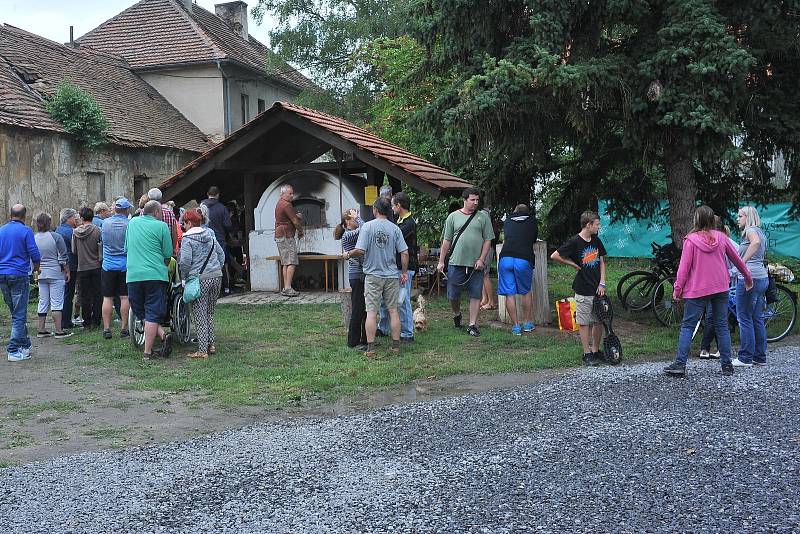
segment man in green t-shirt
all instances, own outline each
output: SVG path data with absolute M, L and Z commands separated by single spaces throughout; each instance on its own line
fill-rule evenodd
M 480 194 L 476 188 L 467 188 L 462 193 L 463 207 L 451 213 L 445 221 L 438 270 L 444 274 L 445 259 L 452 248 L 447 271 L 447 293 L 454 315 L 453 320 L 455 328 L 460 328 L 462 324 L 460 297 L 462 287 L 467 287 L 469 294 L 469 322 L 467 331 L 469 335 L 476 337 L 480 336 L 477 323 L 487 257 L 494 234 L 491 222 L 486 213 L 478 210 Z
M 159 201 L 151 200 L 144 205 L 142 216 L 132 218 L 127 227 L 125 239 L 125 249 L 127 256 L 127 272 L 126 279 L 130 306 L 137 318 L 144 320 L 144 359 L 149 360 L 153 355 L 153 345 L 157 334 L 162 340 L 160 355 L 167 358 L 171 351 L 172 334 L 165 332 L 161 325 L 167 310 L 167 297 L 168 269 L 166 263 L 172 256 L 173 246 L 169 228 L 162 220 L 162 207 Z

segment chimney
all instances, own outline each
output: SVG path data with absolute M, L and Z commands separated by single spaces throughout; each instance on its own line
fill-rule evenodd
M 248 41 L 248 21 L 247 4 L 242 1 L 235 1 L 219 4 L 215 4 L 215 14 L 229 25 L 234 32 L 244 39 Z

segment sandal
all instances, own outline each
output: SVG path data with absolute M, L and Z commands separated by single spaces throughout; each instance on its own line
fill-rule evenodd
M 492 310 L 496 310 L 497 308 L 497 306 L 493 304 L 485 304 L 480 306 L 481 310 L 486 310 L 484 311 Z
M 370 351 L 365 351 L 364 354 L 365 357 L 372 360 L 376 360 L 377 358 L 377 351 L 372 350 Z
M 205 352 L 204 352 L 199 351 L 191 353 L 186 356 L 191 359 L 207 359 L 209 356 L 209 354 Z

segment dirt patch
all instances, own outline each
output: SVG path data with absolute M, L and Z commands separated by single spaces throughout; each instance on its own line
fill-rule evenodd
M 13 364 L 4 360 L 0 364 L 0 462 L 17 464 L 103 448 L 117 448 L 180 439 L 250 423 L 260 418 L 261 410 L 248 407 L 225 409 L 209 405 L 202 395 L 190 393 L 146 392 L 125 389 L 126 381 L 106 368 L 93 364 L 94 356 L 82 354 L 80 348 L 63 344 L 51 339 L 35 341 L 32 360 Z
M 128 380 L 115 374 L 113 370 L 96 364 L 94 356 L 87 354 L 78 346 L 69 346 L 52 339 L 36 340 L 31 361 L 16 363 L 0 361 L 0 465 L 19 464 L 89 451 L 130 447 L 179 440 L 263 421 L 273 421 L 297 417 L 328 417 L 376 409 L 386 405 L 421 401 L 444 396 L 465 394 L 532 383 L 566 371 L 523 374 L 473 375 L 423 379 L 413 383 L 345 398 L 332 403 L 312 402 L 278 410 L 250 406 L 220 407 L 213 404 L 201 393 L 137 391 L 126 388 Z

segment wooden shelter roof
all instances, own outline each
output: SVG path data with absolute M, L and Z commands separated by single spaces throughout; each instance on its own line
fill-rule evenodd
M 333 149 L 345 155 L 340 167 L 348 173 L 373 168 L 435 197 L 444 192 L 459 191 L 471 184 L 445 170 L 340 118 L 290 103 L 276 102 L 272 106 L 160 184 L 165 199 L 173 199 L 179 203 L 201 198 L 210 184 L 219 185 L 225 192 L 225 198 L 233 198 L 242 187 L 241 180 L 230 179 L 243 173 L 279 174 L 300 168 L 311 168 L 318 157 Z

